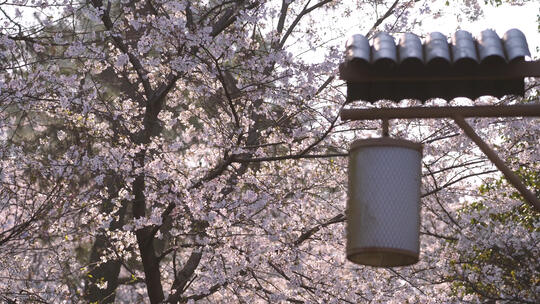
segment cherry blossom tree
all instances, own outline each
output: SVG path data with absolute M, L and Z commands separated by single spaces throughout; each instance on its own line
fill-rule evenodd
M 171 303 L 214 302 L 308 303 L 413 302 L 431 303 L 488 300 L 538 302 L 538 217 L 501 181 L 495 170 L 450 121 L 392 121 L 391 135 L 422 142 L 425 146 L 422 210 L 422 260 L 412 267 L 379 269 L 351 264 L 345 260 L 344 247 L 347 148 L 352 139 L 377 135 L 378 122 L 340 122 L 339 110 L 345 106 L 344 85 L 336 76 L 349 24 L 368 36 L 380 30 L 395 32 L 416 29 L 418 17 L 437 13 L 428 1 L 264 1 L 258 0 L 35 1 L 4 1 L 0 9 L 3 25 L 0 35 L 0 245 L 0 299 L 9 302 Z M 502 145 L 498 151 L 526 176 L 537 178 L 539 125 L 530 119 L 507 120 L 499 119 L 473 122 L 484 137 Z M 532 82 L 527 99 L 483 100 L 492 103 L 539 102 Z M 375 106 L 396 106 L 382 100 Z M 356 106 L 374 106 L 359 101 Z M 433 106 L 443 101 L 428 101 Z

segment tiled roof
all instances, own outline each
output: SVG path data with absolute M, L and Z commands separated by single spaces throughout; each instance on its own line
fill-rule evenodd
M 394 38 L 387 33 L 382 32 L 375 35 L 370 44 L 367 38 L 362 35 L 355 35 L 347 42 L 345 62 L 340 66 L 341 78 L 348 81 L 348 100 L 375 101 L 381 99 L 399 100 L 409 98 L 424 100 L 436 97 L 450 99 L 461 96 L 474 99 L 480 96 L 489 95 L 499 97 L 509 94 L 523 95 L 523 77 L 505 77 L 505 70 L 514 68 L 524 61 L 525 57 L 530 55 L 526 39 L 523 33 L 517 29 L 511 29 L 505 33 L 502 39 L 492 30 L 483 30 L 476 39 L 468 31 L 458 30 L 450 39 L 439 32 L 434 32 L 425 37 L 423 44 L 419 37 L 411 33 L 403 34 L 396 45 Z M 499 72 L 501 77 L 491 77 Z

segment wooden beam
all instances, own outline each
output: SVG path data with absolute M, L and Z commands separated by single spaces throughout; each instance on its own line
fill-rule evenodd
M 341 112 L 341 118 L 343 121 L 348 120 L 366 120 L 389 119 L 410 119 L 421 118 L 425 119 L 438 118 L 453 118 L 454 116 L 469 117 L 540 117 L 540 104 L 525 104 L 521 105 L 495 106 L 477 106 L 449 107 L 419 107 L 397 108 L 382 108 L 360 109 L 343 109 Z
M 356 61 L 351 61 L 345 62 L 340 65 L 340 78 L 349 82 L 358 83 L 375 83 L 379 81 L 393 81 L 406 83 L 439 81 L 448 80 L 490 80 L 521 79 L 525 77 L 540 77 L 540 60 L 538 61 L 533 61 L 515 62 L 497 65 L 495 64 L 481 64 L 465 67 L 456 67 L 449 64 L 441 66 L 418 65 L 414 66 L 380 67 L 362 62 Z
M 497 154 L 480 138 L 470 125 L 466 122 L 462 116 L 457 115 L 452 118 L 465 133 L 481 150 L 490 160 L 503 174 L 506 178 L 519 192 L 528 203 L 538 212 L 540 212 L 540 201 L 533 192 L 528 189 L 522 182 L 520 178 L 508 167 L 506 165 L 503 160 L 499 158 Z

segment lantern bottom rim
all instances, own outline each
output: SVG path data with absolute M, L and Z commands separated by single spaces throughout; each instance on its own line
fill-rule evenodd
M 379 247 L 361 247 L 359 248 L 351 248 L 347 250 L 347 259 L 356 264 L 379 267 L 391 267 L 412 265 L 418 262 L 419 258 L 418 252 L 395 248 Z

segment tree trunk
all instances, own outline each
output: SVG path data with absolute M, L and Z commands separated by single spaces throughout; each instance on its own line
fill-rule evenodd
M 97 236 L 91 249 L 89 265 L 93 267 L 85 278 L 86 280 L 84 295 L 85 299 L 90 302 L 105 303 L 114 303 L 115 299 L 115 291 L 118 285 L 118 280 L 121 264 L 119 260 L 110 260 L 104 263 L 94 267 L 100 260 L 100 258 L 110 246 L 107 238 L 106 231 L 102 231 Z M 105 213 L 109 213 L 113 212 L 112 198 L 117 197 L 118 192 L 121 187 L 119 178 L 113 175 L 105 180 L 108 190 L 109 199 L 103 202 L 101 208 L 101 212 Z M 114 230 L 118 229 L 124 225 L 126 210 L 125 204 L 118 212 L 118 220 L 111 222 L 110 230 Z M 108 282 L 105 289 L 98 288 L 96 284 L 100 282 Z
M 164 298 L 163 287 L 162 288 L 159 266 L 159 262 L 156 256 L 154 246 L 153 237 L 149 228 L 145 227 L 136 231 L 136 235 L 143 266 L 148 295 L 151 303 L 154 304 L 160 303 Z M 133 184 L 133 192 L 135 196 L 133 204 L 133 215 L 136 220 L 145 216 L 146 203 L 144 193 L 145 183 L 143 174 L 140 174 L 135 180 Z M 142 152 L 137 157 L 140 163 L 144 163 L 144 152 Z

